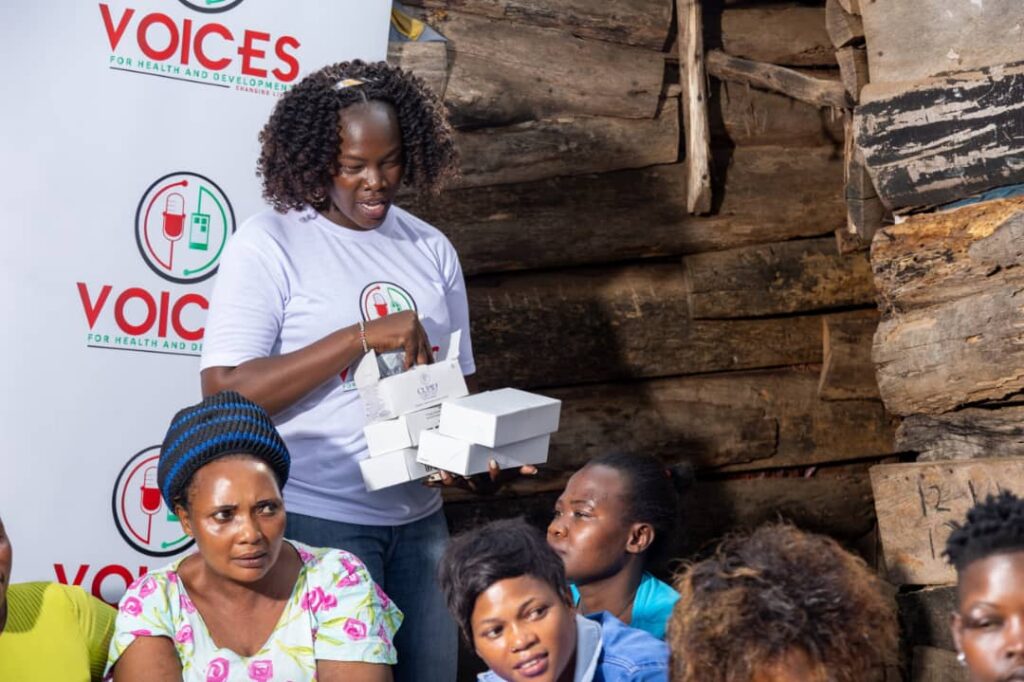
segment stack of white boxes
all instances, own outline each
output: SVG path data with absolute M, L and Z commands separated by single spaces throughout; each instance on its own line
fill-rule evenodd
M 558 430 L 561 404 L 559 400 L 511 388 L 506 388 L 444 401 L 441 406 L 439 429 L 420 432 L 417 460 L 420 464 L 467 476 L 488 471 L 489 460 L 493 460 L 503 469 L 543 463 L 547 460 L 550 434 Z
M 444 359 L 429 365 L 420 365 L 403 372 L 393 356 L 390 366 L 370 350 L 355 368 L 354 379 L 366 409 L 368 425 L 364 429 L 370 457 L 359 462 L 366 489 L 372 491 L 423 478 L 433 470 L 417 461 L 417 446 L 424 431 L 436 428 L 440 421 L 441 402 L 467 395 L 468 391 L 458 360 L 459 333 L 455 332 L 449 340 L 448 351 Z

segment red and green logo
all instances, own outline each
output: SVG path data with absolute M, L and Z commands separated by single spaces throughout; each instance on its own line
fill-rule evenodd
M 215 274 L 218 262 L 228 238 L 235 231 L 235 219 L 231 204 L 219 186 L 207 177 L 191 172 L 176 172 L 164 176 L 152 183 L 140 200 L 135 216 L 135 235 L 139 250 L 146 263 L 156 274 L 168 281 L 185 284 L 203 281 Z
M 381 318 L 393 313 L 409 310 L 416 311 L 417 307 L 413 297 L 403 288 L 391 282 L 375 282 L 366 286 L 363 290 L 360 297 L 360 308 L 364 321 L 369 321 Z
M 152 446 L 142 450 L 131 457 L 122 469 L 114 486 L 112 501 L 113 516 L 118 532 L 131 547 L 144 554 L 156 557 L 172 556 L 190 547 L 194 541 L 183 532 L 178 517 L 167 506 L 163 499 L 157 483 L 157 470 L 160 446 Z

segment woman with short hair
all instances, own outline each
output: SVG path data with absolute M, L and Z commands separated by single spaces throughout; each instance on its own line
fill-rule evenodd
M 1001 682 L 1009 680 L 1024 680 L 1024 557 L 1024 500 L 1005 490 L 997 496 L 990 496 L 969 511 L 965 523 L 955 528 L 948 539 L 945 554 L 957 573 L 957 609 L 952 615 L 951 626 L 959 662 L 967 669 L 971 682 Z

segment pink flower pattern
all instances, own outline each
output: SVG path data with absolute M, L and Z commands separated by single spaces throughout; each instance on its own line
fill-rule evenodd
M 207 669 L 206 682 L 225 682 L 228 678 L 230 670 L 230 662 L 221 656 L 210 661 L 210 663 Z
M 364 622 L 355 618 L 349 618 L 344 625 L 344 632 L 350 639 L 358 641 L 364 639 L 367 633 L 367 628 Z
M 354 564 L 344 557 L 341 557 L 341 563 L 347 573 L 337 582 L 337 587 L 348 587 L 360 584 L 360 579 L 358 573 L 358 567 Z
M 157 585 L 156 581 L 152 576 L 148 576 L 138 589 L 139 597 L 143 599 L 154 593 L 157 589 Z
M 115 661 L 136 637 L 164 636 L 173 638 L 183 663 L 207 682 L 225 682 L 244 679 L 254 682 L 316 679 L 316 663 L 311 652 L 313 645 L 338 652 L 352 652 L 382 663 L 394 663 L 393 635 L 402 619 L 401 613 L 386 593 L 372 581 L 357 558 L 342 551 L 300 547 L 293 543 L 304 562 L 293 596 L 267 647 L 250 659 L 216 646 L 174 569 L 162 569 L 136 579 L 121 601 L 110 661 Z M 273 652 L 303 650 L 310 652 L 297 657 Z M 308 612 L 308 617 L 298 617 L 302 610 Z M 168 609 L 168 604 L 181 605 L 176 609 Z
M 131 616 L 137 616 L 141 614 L 142 610 L 142 602 L 137 598 L 133 596 L 124 599 L 120 607 L 120 611 Z
M 266 682 L 273 678 L 273 662 L 269 660 L 256 660 L 251 663 L 248 668 L 248 675 L 249 679 L 259 682 Z
M 314 613 L 318 611 L 325 611 L 337 606 L 337 598 L 332 594 L 326 594 L 321 586 L 316 588 L 305 593 L 302 598 L 300 605 L 303 610 L 307 610 Z

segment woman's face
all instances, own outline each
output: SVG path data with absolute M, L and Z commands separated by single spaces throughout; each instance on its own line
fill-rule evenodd
M 274 474 L 266 463 L 250 457 L 227 457 L 205 465 L 194 474 L 189 490 L 189 508 L 177 508 L 185 532 L 194 538 L 205 563 L 214 573 L 236 582 L 249 583 L 257 581 L 266 576 L 277 561 L 282 544 L 285 522 L 285 513 L 281 494 Z
M 500 678 L 509 682 L 555 682 L 573 679 L 576 641 L 575 618 L 566 595 L 557 593 L 548 583 L 529 575 L 499 580 L 478 596 L 471 617 L 472 636 L 476 652 Z
M 0 629 L 4 625 L 6 613 L 7 592 L 10 581 L 12 562 L 12 548 L 1 518 L 0 520 Z
M 639 553 L 646 549 L 654 537 L 649 525 L 628 523 L 623 476 L 615 469 L 601 465 L 585 466 L 571 477 L 564 491 L 555 504 L 554 517 L 547 528 L 547 542 L 564 561 L 568 580 L 583 584 L 611 576 L 622 570 L 630 553 Z
M 1013 680 L 1024 681 L 1024 551 L 993 555 L 970 563 L 959 576 L 959 604 L 957 612 L 953 614 L 952 629 L 958 650 L 965 655 L 970 678 L 974 682 L 1001 682 Z
M 328 189 L 328 196 L 333 204 L 325 215 L 331 220 L 345 227 L 360 230 L 373 230 L 383 222 L 401 181 L 404 168 L 403 163 L 401 134 L 397 116 L 392 106 L 382 102 L 373 101 L 347 107 L 341 113 L 339 126 L 341 141 L 339 153 L 339 170 Z

